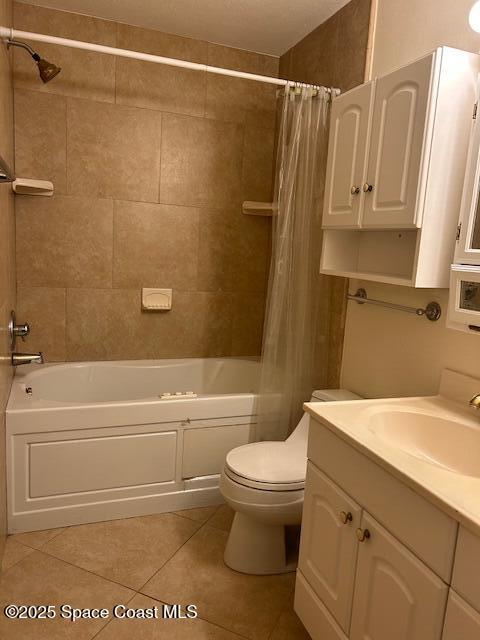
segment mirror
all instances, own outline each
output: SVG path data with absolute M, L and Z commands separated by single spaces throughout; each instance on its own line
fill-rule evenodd
M 462 201 L 455 247 L 455 264 L 460 264 L 480 266 L 480 118 L 473 120 L 467 164 L 466 165 Z
M 476 207 L 472 210 L 472 214 L 474 217 L 472 227 L 472 231 L 470 241 L 470 248 L 474 250 L 480 250 L 480 190 L 478 190 L 477 193 Z

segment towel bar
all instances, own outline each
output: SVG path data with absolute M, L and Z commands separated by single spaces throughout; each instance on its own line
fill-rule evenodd
M 370 304 L 395 310 L 402 311 L 420 316 L 424 316 L 431 321 L 438 321 L 442 313 L 440 304 L 432 301 L 428 303 L 425 309 L 421 308 L 416 308 L 368 298 L 366 290 L 363 288 L 358 288 L 355 294 L 347 293 L 347 300 L 351 300 L 355 301 L 359 304 Z

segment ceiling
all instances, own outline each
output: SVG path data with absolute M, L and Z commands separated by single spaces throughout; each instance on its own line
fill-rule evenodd
M 243 49 L 279 56 L 346 4 L 350 0 L 283 0 L 27 0 L 32 4 L 89 15 L 180 35 L 209 41 Z

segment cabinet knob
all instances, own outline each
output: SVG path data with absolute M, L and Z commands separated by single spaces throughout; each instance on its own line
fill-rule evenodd
M 364 529 L 358 528 L 356 531 L 356 535 L 359 542 L 363 542 L 371 537 L 371 535 L 368 529 Z
M 351 187 L 351 193 L 352 195 L 356 195 L 360 193 L 360 187 L 355 185 Z
M 347 523 L 352 521 L 353 519 L 352 513 L 350 512 L 341 511 L 339 515 L 340 519 L 343 524 L 347 524 Z
M 365 183 L 363 186 L 363 191 L 366 193 L 373 191 L 374 186 L 368 183 Z

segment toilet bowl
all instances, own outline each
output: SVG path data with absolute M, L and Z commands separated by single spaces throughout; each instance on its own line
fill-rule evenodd
M 308 415 L 304 414 L 299 423 L 287 440 L 283 442 L 256 442 L 235 448 L 227 454 L 220 482 L 220 490 L 225 500 L 235 512 L 234 518 L 224 555 L 225 563 L 234 570 L 250 574 L 272 574 L 294 571 L 297 565 L 299 524 L 301 523 L 307 462 Z M 360 399 L 358 395 L 342 389 L 314 391 L 310 402 L 318 402 Z

